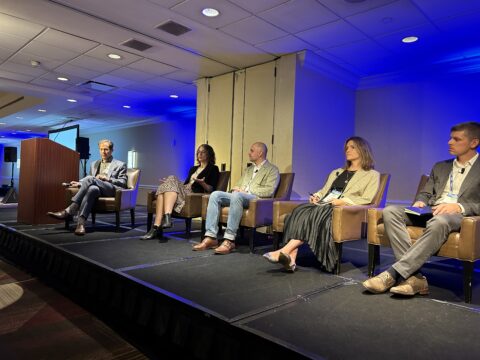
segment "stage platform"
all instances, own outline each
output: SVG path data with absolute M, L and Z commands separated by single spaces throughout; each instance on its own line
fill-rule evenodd
M 16 223 L 16 208 L 0 208 L 0 255 L 37 276 L 114 326 L 120 327 L 129 338 L 150 344 L 160 358 L 225 359 L 276 359 L 280 358 L 347 359 L 449 359 L 453 358 L 479 359 L 480 351 L 477 330 L 480 326 L 480 283 L 478 265 L 475 270 L 472 305 L 463 303 L 461 263 L 434 257 L 422 270 L 430 282 L 430 296 L 402 298 L 388 294 L 372 295 L 364 292 L 360 282 L 367 278 L 367 246 L 365 240 L 344 244 L 342 273 L 338 276 L 321 272 L 312 254 L 305 247 L 300 250 L 297 273 L 289 274 L 260 256 L 271 249 L 269 239 L 260 235 L 261 245 L 253 255 L 249 253 L 247 240 L 233 253 L 225 256 L 214 255 L 212 251 L 192 252 L 192 245 L 200 240 L 200 222 L 195 222 L 191 240 L 184 237 L 184 221 L 176 219 L 173 230 L 165 233 L 165 241 L 139 241 L 146 228 L 145 207 L 138 207 L 136 212 L 137 228 L 130 229 L 128 213 L 123 214 L 120 232 L 114 232 L 114 215 L 98 215 L 95 230 L 88 223 L 87 234 L 81 238 L 64 229 L 64 224 L 31 226 Z M 382 249 L 379 272 L 393 262 L 390 249 Z

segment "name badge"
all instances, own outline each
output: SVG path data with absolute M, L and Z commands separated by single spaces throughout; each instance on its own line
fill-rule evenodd
M 322 202 L 329 202 L 333 200 L 334 199 L 338 199 L 341 195 L 342 193 L 340 191 L 336 190 L 333 190 L 325 196 L 322 200 Z
M 445 198 L 445 203 L 457 203 L 458 201 L 458 195 L 451 192 L 448 192 L 448 193 Z

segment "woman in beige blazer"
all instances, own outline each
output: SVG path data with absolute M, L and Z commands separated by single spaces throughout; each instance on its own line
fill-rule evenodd
M 309 203 L 298 206 L 286 220 L 284 228 L 284 245 L 281 249 L 263 255 L 265 259 L 272 263 L 280 263 L 288 272 L 294 272 L 296 268 L 296 258 L 299 246 L 306 242 L 315 254 L 323 269 L 327 271 L 334 271 L 337 256 L 331 232 L 331 225 L 333 206 L 363 205 L 371 203 L 379 187 L 380 174 L 373 169 L 374 163 L 371 148 L 367 141 L 360 137 L 352 137 L 347 139 L 344 146 L 346 161 L 346 165 L 342 168 L 336 169 L 331 172 L 323 188 L 310 196 Z

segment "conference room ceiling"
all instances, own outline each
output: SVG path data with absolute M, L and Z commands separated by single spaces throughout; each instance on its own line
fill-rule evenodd
M 176 117 L 195 117 L 196 79 L 218 75 L 272 60 L 281 55 L 304 50 L 315 52 L 327 61 L 335 64 L 358 80 L 443 67 L 449 71 L 478 72 L 480 51 L 480 0 L 174 0 L 1 0 L 0 5 L 0 94 L 11 93 L 41 99 L 41 103 L 26 109 L 2 108 L 0 123 L 0 142 L 7 142 L 22 133 L 43 133 L 66 124 L 80 124 L 82 132 L 110 130 L 168 120 L 173 112 Z M 187 32 L 177 36 L 161 30 L 172 20 Z M 208 19 L 200 12 L 206 7 L 219 9 L 220 16 Z M 408 44 L 401 42 L 405 36 L 418 36 L 418 42 Z M 137 40 L 136 45 L 151 46 L 143 51 L 130 47 L 131 40 Z M 121 55 L 119 60 L 107 58 L 110 53 Z M 66 77 L 69 81 L 59 81 L 57 77 Z

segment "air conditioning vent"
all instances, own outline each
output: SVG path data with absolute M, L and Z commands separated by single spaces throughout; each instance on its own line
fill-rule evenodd
M 189 28 L 171 20 L 157 26 L 156 27 L 156 28 L 175 36 L 179 36 L 184 34 L 192 30 L 192 29 Z
M 135 39 L 131 39 L 129 40 L 119 44 L 139 51 L 144 51 L 152 47 L 152 45 L 150 45 L 141 41 Z
M 115 86 L 110 85 L 93 81 L 88 81 L 79 85 L 80 87 L 92 90 L 100 91 L 105 92 L 115 89 Z

